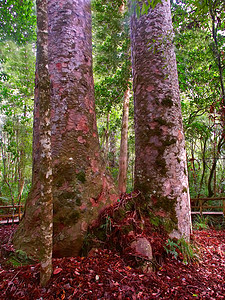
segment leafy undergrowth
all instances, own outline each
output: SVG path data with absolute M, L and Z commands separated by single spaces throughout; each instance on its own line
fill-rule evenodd
M 0 278 L 0 299 L 109 299 L 225 299 L 225 231 L 218 231 L 211 229 L 206 231 L 194 231 L 193 238 L 201 251 L 201 261 L 197 264 L 190 264 L 186 265 L 181 261 L 175 259 L 171 256 L 164 259 L 161 266 L 156 270 L 146 274 L 137 269 L 131 268 L 119 254 L 108 249 L 98 250 L 93 251 L 91 256 L 87 257 L 53 259 L 53 274 L 47 288 L 39 288 L 39 265 L 30 265 L 16 268 L 5 264 L 4 257 L 1 257 Z M 2 226 L 0 229 L 0 236 L 3 252 L 10 248 L 8 240 L 15 229 L 15 226 Z

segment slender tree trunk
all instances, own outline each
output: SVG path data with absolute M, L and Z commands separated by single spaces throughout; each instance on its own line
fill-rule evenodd
M 107 117 L 106 123 L 105 138 L 104 154 L 106 164 L 108 165 L 108 161 L 109 147 L 109 125 L 110 119 L 110 115 L 108 112 Z
M 203 151 L 202 156 L 202 161 L 203 167 L 202 174 L 200 182 L 199 191 L 198 197 L 200 197 L 201 189 L 202 191 L 203 183 L 204 179 L 206 170 L 206 162 L 205 158 L 206 148 L 207 142 L 207 138 L 205 138 L 202 151 Z
M 212 167 L 211 168 L 209 177 L 208 182 L 208 197 L 212 197 L 214 195 L 214 191 L 212 187 L 212 182 L 215 175 L 215 172 L 218 159 L 218 156 L 220 152 L 222 147 L 225 143 L 224 137 L 222 136 L 219 141 L 218 144 L 217 149 L 214 155 Z
M 47 0 L 37 0 L 37 33 L 38 37 L 37 42 L 37 83 L 37 95 L 40 107 L 40 153 L 39 170 L 40 192 L 40 197 L 38 205 L 41 213 L 40 224 L 36 224 L 36 226 L 40 226 L 40 233 L 41 235 L 39 240 L 40 244 L 40 282 L 41 286 L 45 286 L 50 278 L 52 273 L 52 259 L 53 237 L 53 206 L 52 183 L 52 167 L 51 144 L 51 126 L 50 122 L 51 106 L 50 81 L 48 61 L 48 25 Z
M 217 164 L 216 160 L 217 161 L 218 160 L 217 155 L 218 157 L 218 152 L 216 151 L 217 145 L 216 127 L 216 121 L 215 110 L 214 112 L 214 134 L 213 132 L 214 137 L 213 154 L 213 161 Z M 216 195 L 216 164 L 215 167 L 213 177 L 213 194 Z
M 162 220 L 171 237 L 179 237 L 184 236 L 188 239 L 190 235 L 191 224 L 190 219 L 190 203 L 186 161 L 185 143 L 183 131 L 176 62 L 174 50 L 172 42 L 173 34 L 170 6 L 170 1 L 162 0 L 162 3 L 157 5 L 154 9 L 150 9 L 148 13 L 138 18 L 133 15 L 131 22 L 131 38 L 133 77 L 134 101 L 135 127 L 135 146 L 136 150 L 135 171 L 135 189 L 140 190 L 143 194 L 149 207 L 153 209 L 156 216 Z
M 193 182 L 195 189 L 196 194 L 197 192 L 197 178 L 196 171 L 195 162 L 196 160 L 194 155 L 195 153 L 194 144 L 195 146 L 195 141 L 193 138 L 191 145 L 191 159 L 188 161 L 191 161 L 192 169 Z
M 109 165 L 111 168 L 115 168 L 116 166 L 116 146 L 115 131 L 112 131 L 110 136 L 109 145 L 109 152 L 110 156 Z
M 127 177 L 128 157 L 128 129 L 129 109 L 129 105 L 130 91 L 129 87 L 128 87 L 124 94 L 123 109 L 122 125 L 121 132 L 120 152 L 119 163 L 119 168 L 118 185 L 119 191 L 120 193 L 124 193 L 126 192 L 127 182 Z
M 213 163 L 211 168 L 209 177 L 208 182 L 208 197 L 212 197 L 214 194 L 214 190 L 212 188 L 212 181 L 214 177 L 215 173 L 215 171 L 217 163 L 217 159 L 214 158 Z
M 212 25 L 212 34 L 214 42 L 214 45 L 213 50 L 216 61 L 218 67 L 220 84 L 221 92 L 221 118 L 223 130 L 222 134 L 224 139 L 225 139 L 225 91 L 223 73 L 223 66 L 221 58 L 221 54 L 219 50 L 218 44 L 218 40 L 217 36 L 218 32 L 218 23 L 216 27 L 216 7 L 217 3 L 213 1 L 209 1 L 210 17 L 211 15 Z
M 3 180 L 4 182 L 8 187 L 10 193 L 11 199 L 11 204 L 13 207 L 13 213 L 14 211 L 15 200 L 14 197 L 12 187 L 10 184 L 9 175 L 8 177 L 7 170 L 10 170 L 9 165 L 9 163 L 7 163 L 7 158 L 6 160 L 7 153 L 4 148 L 4 141 L 1 146 L 2 159 L 3 165 Z
M 112 203 L 118 198 L 118 194 L 115 190 L 112 180 L 107 174 L 100 152 L 96 121 L 94 95 L 94 87 L 92 69 L 91 9 L 89 0 L 63 0 L 59 2 L 48 0 L 49 30 L 49 46 L 48 51 L 50 80 L 51 84 L 51 135 L 53 182 L 54 223 L 53 236 L 53 255 L 58 257 L 79 255 L 88 226 L 95 221 L 99 213 L 103 208 Z M 28 253 L 40 258 L 39 247 L 36 233 L 33 229 L 42 218 L 41 212 L 38 205 L 41 184 L 39 179 L 40 145 L 40 105 L 37 98 L 35 102 L 34 119 L 33 186 L 26 205 L 25 215 L 14 238 L 14 246 Z

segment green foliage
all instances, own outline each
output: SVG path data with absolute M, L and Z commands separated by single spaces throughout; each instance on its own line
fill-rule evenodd
M 33 42 L 36 38 L 36 19 L 34 1 L 30 0 L 9 0 L 7 1 L 0 1 L 0 41 L 11 40 L 15 41 L 18 44 L 24 44 L 28 42 Z
M 107 215 L 105 218 L 105 223 L 103 223 L 100 227 L 100 228 L 105 230 L 105 231 L 106 236 L 108 232 L 109 234 L 112 230 L 112 222 L 111 217 Z
M 204 230 L 209 228 L 209 216 L 205 217 L 203 216 L 197 215 L 195 221 L 194 220 L 193 225 L 194 229 L 199 230 Z
M 93 55 L 94 67 L 95 89 L 95 94 L 97 113 L 103 115 L 102 114 L 110 112 L 114 107 L 122 101 L 124 92 L 127 88 L 127 84 L 131 73 L 130 68 L 131 66 L 130 61 L 129 46 L 130 48 L 129 36 L 128 21 L 126 11 L 126 7 L 123 6 L 123 0 L 117 0 L 112 3 L 110 0 L 105 1 L 99 0 L 94 0 L 92 3 L 93 17 Z
M 154 9 L 155 8 L 157 4 L 163 2 L 160 0 L 146 0 L 148 1 L 142 0 L 131 0 L 131 8 L 132 12 L 135 12 L 137 17 L 139 18 L 142 15 L 147 14 L 150 8 Z
M 150 219 L 150 223 L 155 226 L 157 227 L 161 225 L 162 224 L 162 220 L 158 217 L 157 216 L 151 215 Z
M 164 247 L 166 251 L 166 253 L 171 255 L 176 259 L 182 259 L 182 261 L 186 264 L 190 264 L 188 263 L 194 262 L 199 260 L 199 256 L 197 254 L 197 249 L 193 245 L 188 242 L 182 237 L 181 239 L 175 240 L 168 239 L 167 243 Z
M 131 72 L 130 46 L 129 31 L 129 18 L 127 5 L 126 1 L 118 0 L 114 1 L 92 0 L 93 20 L 93 59 L 95 86 L 95 93 L 96 107 L 98 122 L 98 127 L 100 142 L 108 167 L 112 174 L 115 181 L 117 181 L 118 171 L 118 165 L 121 128 L 122 112 L 124 94 L 130 84 Z M 132 168 L 134 157 L 133 152 L 134 144 L 133 144 L 134 139 L 129 141 L 129 159 L 131 162 L 128 167 Z M 133 136 L 133 106 L 131 103 L 130 110 L 129 130 L 131 128 L 129 135 Z M 130 172 L 128 176 L 128 181 L 129 189 L 133 190 L 132 181 L 132 173 Z
M 216 164 L 216 182 L 214 179 L 214 195 L 224 193 L 222 185 L 224 178 L 223 165 L 224 145 L 220 146 L 220 140 L 224 130 L 224 127 L 222 123 L 221 106 L 223 106 L 221 98 L 222 90 L 221 80 L 223 80 L 225 74 L 224 61 L 224 54 L 225 37 L 222 33 L 224 26 L 224 4 L 219 1 L 201 1 L 190 0 L 172 2 L 173 24 L 174 25 L 175 37 L 174 41 L 175 45 L 181 94 L 183 118 L 187 149 L 188 161 L 189 178 L 191 197 L 196 197 L 200 194 L 205 195 L 212 195 L 212 175 L 214 164 Z M 216 28 L 213 32 L 212 24 L 214 18 Z M 222 70 L 218 64 L 218 56 L 220 58 Z
M 11 200 L 9 201 L 13 203 L 21 200 L 21 194 L 24 185 L 24 192 L 22 196 L 23 201 L 28 193 L 31 177 L 32 127 L 33 98 L 34 88 L 34 77 L 35 55 L 34 43 L 36 39 L 36 24 L 35 1 L 29 0 L 9 0 L 7 1 L 0 1 L 0 76 L 0 114 L 1 118 L 0 127 L 0 143 L 1 151 L 0 172 L 1 176 L 0 181 L 0 195 Z
M 1 44 L 0 59 L 1 57 L 1 71 L 7 75 L 6 79 L 0 82 L 0 112 L 2 121 L 0 124 L 0 143 L 2 158 L 0 165 L 1 174 L 0 183 L 1 194 L 6 197 L 10 197 L 12 201 L 18 200 L 19 190 L 25 180 L 25 192 L 23 196 L 27 195 L 27 188 L 31 179 L 32 140 L 33 111 L 35 55 L 32 43 L 20 46 L 10 40 Z
M 225 227 L 225 220 L 223 216 L 222 215 L 220 216 L 216 215 L 216 216 L 211 215 L 205 216 L 195 215 L 193 218 L 193 228 L 196 230 L 206 230 L 210 228 L 214 228 L 218 230 L 223 230 Z
M 224 216 L 220 223 L 217 222 L 215 225 L 215 229 L 220 230 L 225 230 L 225 219 Z
M 0 197 L 0 202 L 2 205 L 6 205 L 11 202 L 9 201 L 11 200 L 10 197 Z
M 18 267 L 33 264 L 34 262 L 34 260 L 28 256 L 27 255 L 24 251 L 20 250 L 16 250 L 15 253 L 10 254 L 10 257 L 7 262 L 13 266 L 14 267 Z

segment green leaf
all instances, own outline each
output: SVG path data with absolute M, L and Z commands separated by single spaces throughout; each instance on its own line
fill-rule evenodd
M 141 11 L 141 15 L 147 14 L 148 13 L 149 5 L 148 7 L 144 1 L 142 7 Z
M 140 18 L 141 13 L 140 8 L 141 7 L 137 5 L 136 8 L 136 12 L 137 18 Z

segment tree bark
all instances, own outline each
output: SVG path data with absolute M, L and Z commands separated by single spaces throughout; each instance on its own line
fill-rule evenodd
M 199 187 L 199 192 L 198 197 L 200 197 L 200 195 L 202 192 L 203 183 L 206 171 L 206 158 L 205 156 L 206 152 L 207 138 L 206 136 L 203 142 L 202 157 L 202 173 L 200 182 Z
M 104 153 L 105 161 L 108 166 L 109 163 L 108 159 L 109 149 L 109 125 L 110 119 L 110 115 L 108 112 L 107 117 L 106 123 L 105 136 L 105 140 Z
M 106 172 L 101 155 L 96 123 L 94 95 L 94 87 L 92 69 L 91 9 L 89 0 L 63 0 L 59 2 L 48 0 L 49 30 L 49 46 L 48 51 L 51 88 L 51 133 L 53 180 L 53 192 L 54 214 L 53 255 L 58 257 L 79 255 L 88 226 L 96 219 L 99 213 L 103 208 L 117 200 L 118 194 L 115 189 L 111 178 Z M 38 170 L 38 163 L 40 159 L 40 137 L 39 128 L 40 106 L 36 100 L 35 104 L 33 172 L 33 188 L 26 204 L 25 216 L 14 238 L 14 246 L 34 255 L 39 258 L 38 244 L 35 240 L 35 233 L 32 228 L 42 218 L 37 205 L 40 194 L 40 183 L 37 178 Z
M 109 138 L 109 164 L 110 168 L 116 168 L 116 144 L 115 131 L 112 131 Z
M 190 235 L 191 224 L 190 219 L 190 202 L 186 161 L 185 145 L 182 122 L 176 62 L 174 50 L 172 42 L 173 34 L 171 17 L 170 2 L 166 0 L 162 0 L 162 3 L 157 5 L 154 9 L 149 9 L 148 13 L 138 18 L 133 15 L 131 19 L 131 35 L 132 57 L 134 100 L 135 126 L 135 148 L 136 152 L 135 167 L 135 189 L 140 190 L 143 194 L 149 207 L 153 209 L 155 213 L 162 221 L 166 229 L 170 232 L 170 236 L 179 238 L 184 236 L 188 239 Z
M 118 185 L 119 191 L 120 193 L 124 193 L 126 192 L 127 182 L 127 177 L 128 157 L 128 129 L 129 109 L 129 105 L 130 91 L 129 87 L 128 87 L 124 94 L 123 109 L 122 125 L 121 132 L 120 152 L 119 163 L 119 168 Z
M 40 134 L 40 150 L 39 171 L 40 193 L 40 197 L 37 206 L 39 207 L 41 215 L 40 223 L 35 225 L 40 228 L 39 251 L 40 249 L 40 282 L 41 286 L 45 286 L 51 277 L 52 271 L 52 260 L 53 238 L 53 205 L 52 182 L 52 167 L 51 144 L 51 129 L 50 122 L 51 106 L 50 81 L 48 61 L 48 23 L 47 4 L 47 0 L 37 0 L 37 47 L 36 67 L 37 77 L 36 87 L 38 100 L 40 107 L 40 126 L 39 130 Z
M 209 5 L 210 16 L 212 21 L 212 36 L 214 41 L 213 50 L 213 51 L 216 61 L 218 67 L 220 84 L 221 92 L 221 110 L 220 108 L 221 114 L 221 118 L 223 131 L 222 133 L 224 140 L 225 138 L 225 91 L 223 73 L 223 66 L 221 58 L 221 54 L 219 50 L 218 43 L 218 36 L 217 38 L 218 32 L 218 23 L 216 26 L 216 14 L 217 14 L 216 10 L 216 6 L 219 2 L 217 3 L 213 1 L 209 1 L 208 5 Z
M 214 151 L 217 151 L 214 154 L 212 168 L 211 166 L 208 182 L 208 197 L 212 197 L 214 194 L 214 189 L 212 187 L 212 181 L 215 175 L 216 168 L 218 159 L 218 156 L 221 151 L 222 146 L 225 144 L 225 141 L 223 136 L 221 137 L 220 138 L 217 147 L 217 149 L 214 148 Z

